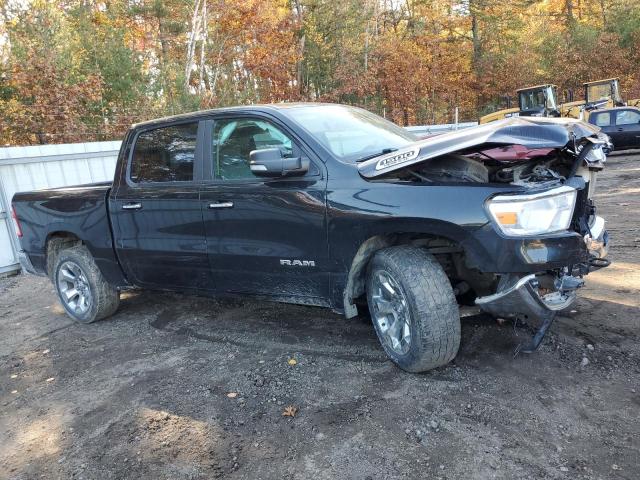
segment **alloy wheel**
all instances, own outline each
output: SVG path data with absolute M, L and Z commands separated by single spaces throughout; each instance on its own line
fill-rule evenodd
M 57 280 L 58 288 L 62 301 L 69 310 L 77 315 L 84 315 L 90 308 L 93 300 L 90 285 L 85 275 L 77 263 L 68 260 L 59 267 Z
M 373 316 L 383 341 L 388 347 L 396 353 L 404 355 L 409 351 L 411 342 L 411 321 L 407 298 L 397 281 L 387 271 L 379 270 L 374 273 L 371 283 L 372 289 Z

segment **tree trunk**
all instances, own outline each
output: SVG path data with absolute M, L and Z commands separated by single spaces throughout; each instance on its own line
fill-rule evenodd
M 208 23 L 207 0 L 204 0 L 202 8 L 202 18 L 201 22 L 202 34 L 200 56 L 200 64 L 199 68 L 200 72 L 198 87 L 198 93 L 202 95 L 205 85 L 205 71 L 206 67 L 205 62 L 205 51 L 208 40 Z
M 574 25 L 575 20 L 573 12 L 573 0 L 565 0 L 566 25 L 567 27 L 571 29 Z
M 481 7 L 480 3 L 476 0 L 471 0 L 469 6 L 471 18 L 471 28 L 472 38 L 473 54 L 472 58 L 474 69 L 478 73 L 481 58 L 483 54 L 478 14 Z
M 199 14 L 201 0 L 196 0 L 194 7 L 191 24 L 191 29 L 187 45 L 187 51 L 184 75 L 184 89 L 188 94 L 191 73 L 194 63 L 194 59 L 197 40 L 199 35 L 201 18 Z

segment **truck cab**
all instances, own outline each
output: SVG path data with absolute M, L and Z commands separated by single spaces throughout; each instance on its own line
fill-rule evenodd
M 557 87 L 552 84 L 544 84 L 517 90 L 518 108 L 509 108 L 488 114 L 479 119 L 479 123 L 482 124 L 506 118 L 521 116 L 556 117 L 560 116 L 560 109 L 557 98 Z
M 585 113 L 596 109 L 607 108 L 613 108 L 626 105 L 620 93 L 620 87 L 618 77 L 583 83 L 584 95 L 584 100 L 575 101 L 561 105 L 562 116 L 582 119 L 587 120 Z
M 557 99 L 557 86 L 550 84 L 546 84 L 522 89 L 517 91 L 519 106 L 519 116 L 525 116 L 560 117 L 559 107 Z

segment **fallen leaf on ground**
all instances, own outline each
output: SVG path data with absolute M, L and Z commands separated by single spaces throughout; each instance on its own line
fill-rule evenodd
M 227 392 L 227 397 L 230 398 L 235 398 L 239 395 L 238 394 L 237 392 L 229 392 L 228 394 Z
M 298 410 L 297 407 L 290 405 L 283 410 L 282 416 L 295 417 L 296 414 Z
M 12 374 L 11 377 L 11 379 L 15 379 L 17 378 L 17 374 Z
M 54 381 L 54 377 L 49 377 L 51 378 L 47 378 L 46 381 L 46 382 L 50 382 Z
M 42 351 L 42 354 L 46 354 L 50 353 L 50 350 L 48 349 L 46 349 Z
M 288 363 L 290 366 L 294 366 L 298 363 L 297 362 L 294 358 L 290 358 L 288 361 Z

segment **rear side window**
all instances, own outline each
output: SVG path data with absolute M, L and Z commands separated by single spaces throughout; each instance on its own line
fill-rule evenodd
M 632 110 L 622 110 L 617 112 L 616 121 L 616 125 L 627 125 L 636 124 L 640 123 L 640 112 Z
M 137 183 L 192 181 L 194 176 L 194 167 L 198 122 L 185 124 L 169 126 L 143 132 L 138 135 L 133 151 L 130 174 L 130 179 Z
M 600 113 L 596 113 L 592 115 L 592 123 L 596 125 L 601 127 L 606 126 L 610 126 L 611 124 L 610 117 L 610 113 L 608 112 L 604 112 Z

